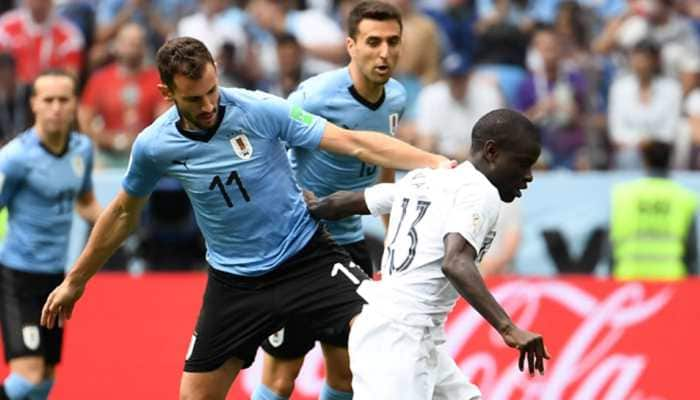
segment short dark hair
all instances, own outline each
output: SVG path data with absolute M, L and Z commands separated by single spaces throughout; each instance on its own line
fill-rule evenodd
M 358 30 L 358 26 L 362 20 L 367 19 L 382 21 L 395 20 L 399 25 L 401 31 L 403 27 L 401 13 L 397 8 L 390 4 L 381 1 L 371 0 L 367 0 L 361 2 L 354 7 L 349 14 L 347 22 L 348 30 L 348 35 L 355 40 Z
M 30 95 L 32 97 L 36 96 L 36 84 L 39 79 L 43 77 L 53 76 L 54 77 L 63 77 L 67 78 L 72 82 L 73 88 L 73 95 L 77 96 L 79 91 L 78 82 L 75 76 L 71 73 L 63 69 L 52 68 L 41 71 L 39 74 L 32 82 Z
M 175 87 L 174 82 L 174 78 L 176 74 L 180 74 L 192 80 L 200 79 L 203 75 L 205 68 L 207 64 L 215 65 L 212 55 L 203 43 L 196 39 L 189 37 L 179 37 L 167 41 L 158 51 L 156 55 L 156 62 L 159 72 L 161 81 L 171 89 Z
M 276 40 L 277 46 L 287 45 L 291 45 L 300 46 L 299 42 L 296 37 L 296 36 L 290 33 L 286 32 L 276 35 Z
M 472 131 L 471 153 L 476 153 L 481 151 L 488 140 L 494 141 L 499 147 L 510 146 L 516 146 L 531 142 L 540 143 L 539 132 L 537 128 L 529 119 L 519 112 L 509 109 L 497 109 L 487 113 L 477 121 Z
M 669 143 L 657 140 L 651 140 L 651 141 L 644 143 L 641 147 L 642 156 L 647 167 L 656 170 L 669 170 L 673 151 L 673 146 Z

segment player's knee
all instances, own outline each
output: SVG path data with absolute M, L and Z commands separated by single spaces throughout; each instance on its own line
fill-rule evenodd
M 349 369 L 341 368 L 343 369 L 328 369 L 326 379 L 327 384 L 333 389 L 345 392 L 352 392 L 352 375 Z
M 293 391 L 296 375 L 292 375 L 287 373 L 280 373 L 275 376 L 271 377 L 270 381 L 266 383 L 266 386 L 275 393 L 283 397 L 290 397 Z

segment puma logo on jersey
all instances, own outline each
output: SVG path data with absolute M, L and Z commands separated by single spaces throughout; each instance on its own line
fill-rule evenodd
M 187 161 L 185 159 L 184 161 L 178 160 L 174 160 L 173 159 L 172 164 L 177 165 L 181 165 L 185 167 L 185 169 L 189 171 L 189 169 L 187 165 Z

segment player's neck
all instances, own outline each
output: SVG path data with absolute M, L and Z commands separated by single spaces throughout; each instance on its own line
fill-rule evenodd
M 49 151 L 54 154 L 61 154 L 65 150 L 68 134 L 70 132 L 48 132 L 38 125 L 35 125 L 35 130 L 43 146 Z
M 354 64 L 351 63 L 349 67 L 350 75 L 355 89 L 361 97 L 371 103 L 376 103 L 381 98 L 384 91 L 384 84 L 376 84 L 364 78 L 360 72 L 356 69 Z

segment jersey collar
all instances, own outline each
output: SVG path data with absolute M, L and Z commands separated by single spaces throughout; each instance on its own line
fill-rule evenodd
M 181 126 L 182 116 L 176 121 L 175 125 L 177 129 L 182 135 L 191 140 L 204 142 L 208 142 L 216 133 L 222 122 L 224 118 L 226 107 L 220 104 L 216 123 L 213 127 L 206 130 L 200 130 L 194 131 L 185 129 Z
M 363 97 L 361 95 L 353 85 L 348 87 L 348 90 L 353 97 L 353 98 L 366 107 L 375 112 L 383 103 L 386 97 L 386 92 L 384 88 L 382 89 L 382 93 L 380 97 L 377 101 L 373 103 L 369 101 Z

